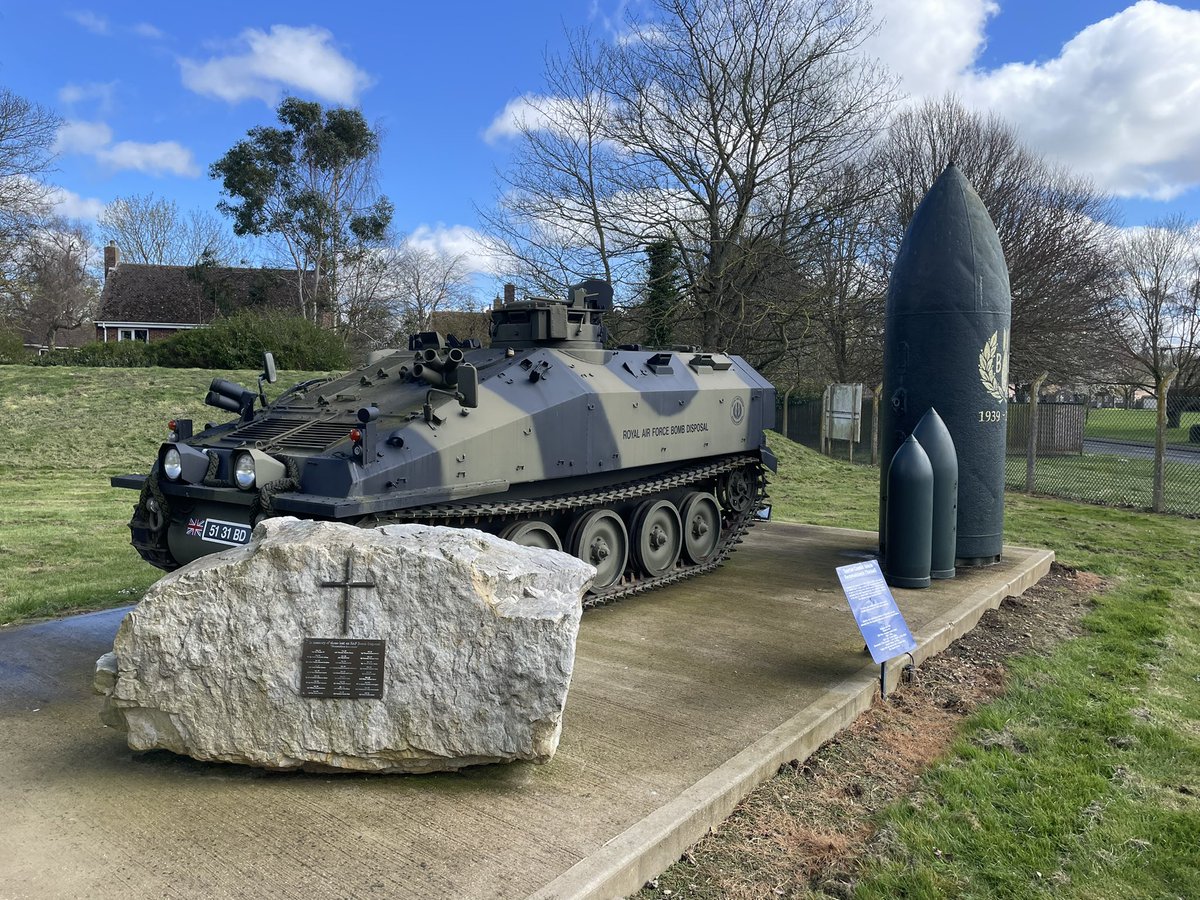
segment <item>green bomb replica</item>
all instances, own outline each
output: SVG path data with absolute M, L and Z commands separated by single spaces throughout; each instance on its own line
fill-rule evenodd
M 601 313 L 612 308 L 612 287 L 592 279 L 571 288 L 567 301 L 540 299 L 510 302 L 492 312 L 490 348 L 430 332 L 411 335 L 408 351 L 377 351 L 366 365 L 338 379 L 300 383 L 268 403 L 262 384 L 276 379 L 269 353 L 257 392 L 219 378 L 213 381 L 205 403 L 239 416 L 194 433 L 190 420 L 176 421 L 149 474 L 113 477 L 112 485 L 141 490 L 131 522 L 132 544 L 147 561 L 165 570 L 248 541 L 255 522 L 281 514 L 368 526 L 405 522 L 477 528 L 526 545 L 564 550 L 596 566 L 598 573 L 586 603 L 603 602 L 711 570 L 726 558 L 756 518 L 765 498 L 765 470 L 776 466 L 763 438 L 775 412 L 775 389 L 739 357 L 688 349 L 606 348 Z

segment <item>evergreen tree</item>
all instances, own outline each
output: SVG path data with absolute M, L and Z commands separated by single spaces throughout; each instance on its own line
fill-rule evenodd
M 679 269 L 679 260 L 670 241 L 661 240 L 650 244 L 646 247 L 647 267 L 646 298 L 643 305 L 645 314 L 643 328 L 645 344 L 656 348 L 670 346 L 673 342 L 673 322 L 678 313 L 681 300 Z

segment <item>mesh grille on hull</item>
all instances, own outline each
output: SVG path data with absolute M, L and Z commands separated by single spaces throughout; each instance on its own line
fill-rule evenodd
M 232 432 L 227 439 L 242 444 L 252 444 L 264 448 L 269 447 L 284 450 L 295 450 L 319 452 L 346 438 L 353 424 L 334 420 L 313 420 L 280 418 L 256 421 Z

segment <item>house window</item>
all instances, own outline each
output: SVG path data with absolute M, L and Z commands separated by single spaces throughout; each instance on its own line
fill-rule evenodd
M 118 341 L 133 341 L 148 342 L 148 329 L 131 329 L 123 328 L 119 330 Z

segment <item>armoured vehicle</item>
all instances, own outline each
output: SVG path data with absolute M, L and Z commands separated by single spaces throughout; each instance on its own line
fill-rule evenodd
M 216 378 L 205 402 L 238 416 L 194 433 L 190 420 L 176 420 L 149 474 L 113 477 L 113 485 L 141 490 L 130 525 L 133 545 L 147 561 L 167 571 L 209 553 L 247 542 L 255 522 L 274 514 L 333 520 L 364 526 L 409 522 L 478 528 L 523 544 L 561 549 L 594 564 L 598 571 L 588 605 L 641 591 L 713 569 L 727 557 L 758 514 L 765 496 L 765 470 L 776 466 L 763 435 L 774 416 L 774 388 L 739 357 L 690 349 L 606 348 L 602 313 L 612 307 L 612 287 L 592 279 L 570 289 L 566 300 L 516 299 L 491 311 L 490 347 L 431 332 L 410 336 L 408 350 L 376 352 L 366 365 L 334 380 L 299 383 L 268 403 L 262 384 L 276 377 L 269 359 L 256 391 Z

